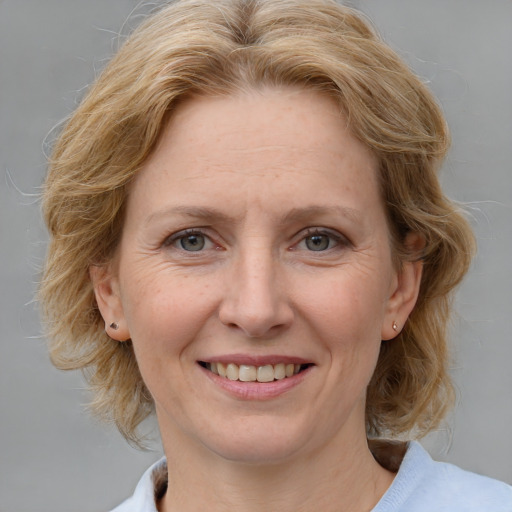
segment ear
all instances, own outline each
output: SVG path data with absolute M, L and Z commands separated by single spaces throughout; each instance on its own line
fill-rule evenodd
M 130 339 L 130 335 L 127 325 L 122 304 L 118 280 L 113 271 L 112 264 L 101 266 L 91 266 L 89 270 L 89 274 L 94 289 L 96 301 L 101 314 L 105 323 L 105 330 L 109 337 L 120 342 Z
M 420 288 L 423 264 L 419 256 L 412 261 L 407 261 L 403 263 L 396 273 L 391 289 L 391 293 L 388 301 L 381 332 L 381 340 L 389 340 L 395 338 L 400 332 L 405 324 L 416 303 Z M 424 247 L 425 243 L 423 237 L 416 233 L 411 233 L 406 236 L 405 245 L 412 255 L 419 255 Z

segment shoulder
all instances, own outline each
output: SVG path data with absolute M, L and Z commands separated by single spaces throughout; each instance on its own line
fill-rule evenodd
M 392 485 L 374 510 L 374 512 L 430 512 L 434 510 L 440 512 L 512 512 L 512 487 L 502 482 L 463 470 L 451 464 L 437 462 L 433 461 L 419 443 L 411 442 L 398 472 Z
M 110 512 L 157 512 L 156 502 L 166 490 L 167 482 L 167 470 L 166 459 L 162 458 L 148 469 L 143 475 L 138 483 L 133 495 Z
M 425 487 L 420 487 L 416 492 L 416 500 L 428 500 L 432 503 L 437 502 L 443 510 L 471 512 L 482 512 L 486 511 L 499 512 L 512 512 L 512 487 L 502 482 L 483 476 L 463 470 L 451 464 L 441 463 L 432 461 L 429 468 L 424 477 Z

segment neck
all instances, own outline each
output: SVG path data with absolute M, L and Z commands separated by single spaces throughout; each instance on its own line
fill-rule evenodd
M 268 464 L 262 463 L 250 464 L 227 460 L 211 452 L 195 457 L 191 455 L 191 446 L 175 443 L 164 451 L 168 454 L 169 488 L 159 507 L 160 512 L 190 512 L 204 509 L 205 503 L 212 512 L 220 512 L 235 510 L 242 512 L 270 511 L 291 512 L 301 511 L 310 512 L 321 510 L 325 512 L 371 511 L 392 482 L 394 475 L 379 465 L 370 452 L 365 435 L 332 444 L 312 453 L 303 453 L 288 460 Z

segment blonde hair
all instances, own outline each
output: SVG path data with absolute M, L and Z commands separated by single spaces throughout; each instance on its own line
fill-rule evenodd
M 329 0 L 180 0 L 163 8 L 140 26 L 111 61 L 68 122 L 55 145 L 44 189 L 43 210 L 51 238 L 40 293 L 54 364 L 63 369 L 84 369 L 94 393 L 93 409 L 103 417 L 112 419 L 127 439 L 137 442 L 137 425 L 154 409 L 151 397 L 142 380 L 131 344 L 114 342 L 106 335 L 89 276 L 89 267 L 108 263 L 118 243 L 123 225 L 123 210 L 129 183 L 148 158 L 175 106 L 190 95 L 229 94 L 237 90 L 266 86 L 300 86 L 320 91 L 336 100 L 354 135 L 372 150 L 380 162 L 380 184 L 387 211 L 397 264 L 413 257 L 403 243 L 408 232 L 417 232 L 426 240 L 422 256 L 424 270 L 418 302 L 402 332 L 393 341 L 383 342 L 377 367 L 367 393 L 367 431 L 369 436 L 421 435 L 436 427 L 452 400 L 453 392 L 447 370 L 448 356 L 446 334 L 452 292 L 469 267 L 474 247 L 472 231 L 456 206 L 442 194 L 436 173 L 449 145 L 449 136 L 442 113 L 431 93 L 356 11 Z

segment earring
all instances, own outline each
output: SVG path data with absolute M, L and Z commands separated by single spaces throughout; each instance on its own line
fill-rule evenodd
M 109 325 L 109 329 L 110 328 L 114 330 L 118 330 L 119 328 L 119 324 L 117 322 L 113 322 Z
M 398 326 L 396 322 L 397 321 L 393 321 L 392 327 L 394 331 L 398 331 Z

